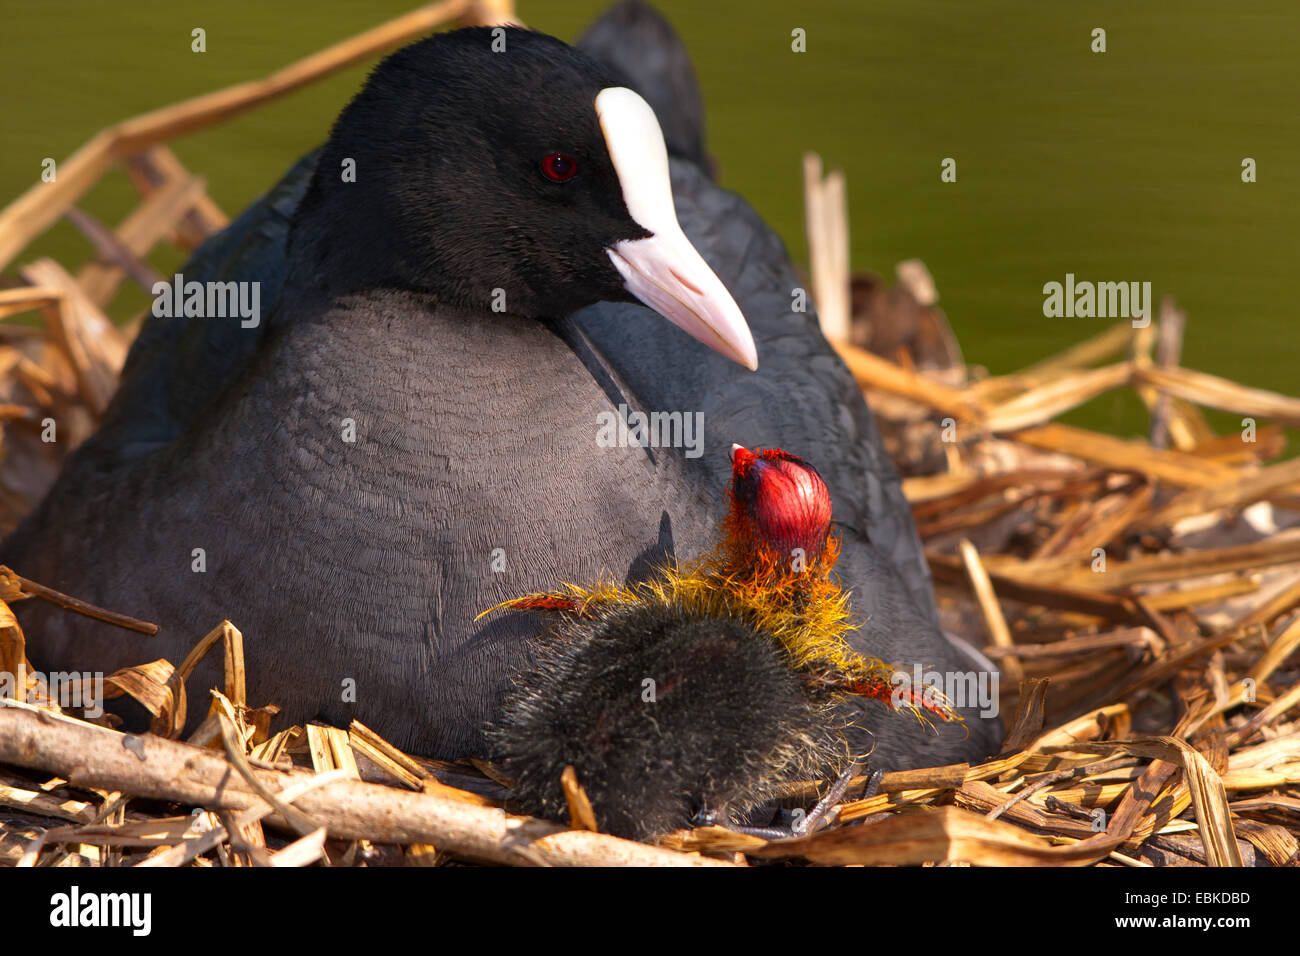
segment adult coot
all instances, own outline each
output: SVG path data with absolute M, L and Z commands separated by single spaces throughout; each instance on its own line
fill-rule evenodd
M 481 609 L 564 576 L 625 575 L 708 539 L 707 509 L 680 456 L 597 444 L 604 416 L 636 403 L 563 316 L 595 301 L 640 298 L 692 334 L 752 368 L 755 348 L 739 308 L 676 225 L 662 137 L 651 108 L 601 66 L 554 38 L 518 29 L 481 28 L 436 35 L 387 57 L 339 118 L 289 228 L 283 287 L 248 359 L 221 392 L 191 413 L 177 434 L 108 460 L 89 450 L 72 457 L 49 495 L 4 547 L 3 562 L 57 589 L 158 622 L 160 634 L 140 640 L 89 618 L 30 606 L 21 615 L 43 668 L 105 671 L 158 656 L 179 662 L 203 632 L 227 616 L 245 632 L 250 697 L 280 704 L 288 720 L 359 718 L 403 747 L 448 756 L 476 753 L 506 677 L 523 662 L 537 625 L 526 614 L 474 623 Z M 219 683 L 218 664 L 210 661 L 195 675 L 197 688 Z
M 731 474 L 724 451 L 733 440 L 798 448 L 815 461 L 832 494 L 842 546 L 838 567 L 841 581 L 853 594 L 854 648 L 863 654 L 895 663 L 924 662 L 937 673 L 976 676 L 980 668 L 955 649 L 940 632 L 929 577 L 909 508 L 865 402 L 847 370 L 821 335 L 813 312 L 793 311 L 801 282 L 779 238 L 742 198 L 712 183 L 706 170 L 700 99 L 686 52 L 668 24 L 647 5 L 632 0 L 617 5 L 587 32 L 579 44 L 655 105 L 665 128 L 677 214 L 685 233 L 740 302 L 763 360 L 755 374 L 695 344 L 646 308 L 605 302 L 578 312 L 574 320 L 596 347 L 571 334 L 569 339 L 603 383 L 608 368 L 643 408 L 703 413 L 705 454 L 695 458 L 670 449 L 652 450 L 656 470 L 670 469 L 685 495 L 657 516 L 658 537 L 631 570 L 640 577 L 670 550 L 687 559 L 698 556 L 724 512 L 722 491 Z M 132 347 L 118 393 L 95 434 L 68 460 L 57 501 L 7 554 L 23 556 L 42 541 L 82 540 L 80 487 L 106 488 L 136 469 L 135 460 L 178 442 L 250 367 L 262 349 L 261 330 L 180 316 L 150 318 Z M 262 199 L 201 248 L 183 270 L 188 279 L 261 279 L 264 303 L 284 284 L 288 227 L 320 160 L 317 150 L 303 159 Z M 872 715 L 876 765 L 903 767 L 976 759 L 997 749 L 1000 722 L 975 707 L 964 707 L 967 730 L 942 725 L 931 734 L 906 715 Z M 574 548 L 542 549 L 506 564 L 500 587 L 484 591 L 480 611 L 503 597 L 565 581 L 593 580 L 592 563 Z M 588 497 L 572 494 L 535 511 L 528 520 L 562 539 L 564 528 L 603 522 L 610 511 Z M 312 675 L 316 665 L 301 660 L 314 642 L 295 624 L 270 639 Z M 502 464 L 526 469 L 540 464 L 537 441 L 522 440 Z M 216 613 L 233 615 L 257 639 L 240 614 L 251 602 L 275 599 L 267 589 L 253 589 Z M 113 636 L 132 661 L 149 652 L 148 645 L 129 635 Z M 136 581 L 124 574 L 116 603 L 127 611 Z M 634 517 L 612 521 L 609 533 L 623 533 Z M 510 637 L 540 626 L 530 621 L 510 630 Z M 684 516 L 696 507 L 705 511 L 702 522 Z M 463 719 L 474 721 L 482 711 L 474 707 Z M 405 480 L 394 475 L 389 495 Z M 416 738 L 416 749 L 434 747 Z M 500 657 L 485 666 L 505 666 Z

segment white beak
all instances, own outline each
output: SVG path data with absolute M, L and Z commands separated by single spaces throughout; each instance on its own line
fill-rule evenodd
M 643 239 L 618 241 L 607 252 L 630 293 L 696 339 L 753 371 L 757 368 L 756 348 L 746 320 L 729 292 L 682 231 L 675 214 L 669 176 L 667 155 L 660 127 L 651 107 L 634 90 L 619 87 L 602 90 L 594 102 L 607 146 L 630 216 L 652 235 Z

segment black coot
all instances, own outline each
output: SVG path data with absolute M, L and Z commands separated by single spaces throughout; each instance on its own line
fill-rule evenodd
M 626 575 L 679 547 L 696 548 L 707 536 L 707 509 L 679 457 L 596 445 L 600 421 L 624 399 L 619 381 L 591 363 L 580 334 L 557 318 L 598 300 L 643 299 L 685 330 L 753 367 L 753 342 L 735 302 L 676 227 L 661 133 L 650 108 L 599 65 L 552 37 L 507 29 L 505 52 L 494 52 L 492 30 L 470 29 L 432 37 L 386 58 L 339 118 L 290 226 L 283 289 L 247 360 L 217 396 L 185 405 L 176 435 L 137 433 L 130 451 L 102 458 L 104 435 L 71 459 L 48 497 L 5 546 L 3 561 L 51 587 L 158 622 L 161 634 L 144 640 L 80 616 L 33 607 L 20 612 L 42 667 L 106 671 L 158 656 L 178 662 L 206 629 L 228 616 L 245 632 L 250 697 L 280 703 L 289 721 L 360 719 L 405 748 L 447 756 L 475 754 L 506 677 L 524 661 L 537 624 L 524 614 L 474 623 L 482 608 L 561 576 Z M 218 664 L 212 661 L 196 674 L 196 688 L 218 684 Z
M 742 305 L 763 362 L 752 374 L 698 346 L 648 310 L 634 305 L 605 303 L 578 312 L 577 323 L 600 348 L 569 336 L 610 395 L 603 369 L 614 369 L 626 396 L 647 409 L 704 413 L 706 439 L 699 459 L 659 448 L 648 461 L 683 481 L 683 498 L 656 518 L 659 535 L 632 570 L 641 575 L 674 546 L 679 557 L 694 558 L 721 516 L 727 466 L 722 450 L 735 438 L 752 446 L 769 443 L 798 448 L 818 463 L 832 494 L 843 547 L 838 568 L 860 626 L 851 638 L 858 652 L 895 663 L 916 662 L 942 674 L 977 670 L 940 632 L 928 572 L 906 500 L 865 403 L 851 376 L 819 332 L 814 314 L 790 311 L 800 281 L 780 240 L 742 198 L 713 184 L 706 173 L 699 94 L 683 46 L 660 16 L 642 2 L 622 2 L 600 19 L 580 43 L 654 104 L 664 125 L 677 215 L 685 232 Z M 178 440 L 247 367 L 262 347 L 261 339 L 232 323 L 151 317 L 131 349 L 121 387 L 98 432 L 72 455 L 61 481 L 71 508 L 49 510 L 37 527 L 45 542 L 78 536 L 77 488 L 107 486 L 135 469 L 134 460 Z M 270 193 L 202 247 L 184 270 L 188 278 L 260 278 L 267 303 L 284 282 L 287 227 L 317 166 L 319 150 L 302 159 Z M 904 714 L 873 719 L 876 763 L 898 768 L 980 758 L 998 747 L 999 721 L 963 707 L 968 733 L 947 726 L 930 735 Z M 521 562 L 512 561 L 484 602 L 560 580 L 592 580 L 581 555 L 562 549 L 528 556 L 529 580 L 516 577 Z M 562 539 L 565 528 L 607 521 L 608 510 L 578 493 L 538 509 L 530 520 Z M 292 628 L 281 645 L 292 655 L 312 645 Z M 147 651 L 129 635 L 116 635 L 134 660 Z M 515 453 L 526 459 L 543 436 L 534 431 Z M 683 518 L 695 506 L 707 513 L 702 524 Z M 25 544 L 7 554 L 28 555 L 33 539 L 29 531 Z M 627 528 L 634 517 L 612 522 L 611 529 Z M 253 591 L 241 601 L 262 600 L 264 591 Z M 238 607 L 218 611 L 239 617 Z

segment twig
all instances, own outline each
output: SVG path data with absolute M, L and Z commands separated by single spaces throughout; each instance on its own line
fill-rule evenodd
M 38 597 L 55 605 L 119 627 L 148 635 L 155 635 L 159 629 L 157 625 L 93 605 L 40 584 L 15 573 L 8 567 L 0 565 L 0 580 L 8 589 L 12 587 L 12 582 L 16 583 L 23 597 Z
M 1012 796 L 1010 800 L 986 814 L 986 818 L 992 820 L 996 819 L 1012 807 L 1045 788 L 1057 783 L 1082 776 L 1089 776 L 1136 763 L 1133 758 L 1114 758 L 1080 766 L 1047 773 L 1046 775 Z

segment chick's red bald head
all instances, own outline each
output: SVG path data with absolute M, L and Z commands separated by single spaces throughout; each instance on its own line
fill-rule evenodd
M 777 449 L 751 451 L 738 445 L 732 447 L 733 507 L 737 521 L 754 545 L 786 557 L 799 548 L 810 558 L 818 557 L 825 547 L 830 528 L 832 509 L 829 491 L 815 468 L 798 457 Z

